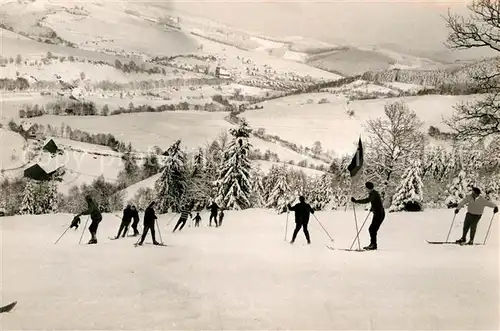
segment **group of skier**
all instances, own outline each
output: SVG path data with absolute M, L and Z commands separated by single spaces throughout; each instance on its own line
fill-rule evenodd
M 466 242 L 466 237 L 470 229 L 470 239 L 467 245 L 473 245 L 477 225 L 482 216 L 485 207 L 493 208 L 495 215 L 498 211 L 498 206 L 489 200 L 482 196 L 479 188 L 473 186 L 472 193 L 468 195 L 459 202 L 454 212 L 458 214 L 461 208 L 467 205 L 468 209 L 464 221 L 462 237 L 455 241 L 458 245 Z M 357 199 L 351 196 L 351 202 L 361 204 L 371 203 L 370 211 L 373 215 L 371 225 L 369 226 L 370 244 L 364 247 L 365 250 L 377 250 L 377 234 L 385 218 L 385 211 L 380 193 L 374 189 L 374 184 L 366 181 L 365 185 L 368 195 L 365 199 Z M 295 218 L 296 226 L 292 236 L 291 245 L 295 242 L 298 233 L 302 228 L 308 244 L 311 243 L 308 225 L 310 214 L 314 214 L 314 210 L 310 205 L 306 203 L 304 196 L 299 196 L 299 203 L 293 206 L 288 204 L 288 210 L 295 212 Z
M 454 212 L 457 214 L 467 204 L 468 210 L 465 217 L 462 237 L 455 242 L 461 244 L 466 242 L 466 237 L 470 229 L 470 241 L 466 244 L 473 245 L 477 226 L 485 207 L 493 208 L 494 213 L 498 213 L 498 206 L 483 196 L 479 188 L 473 187 L 472 193 L 459 202 Z M 366 181 L 365 185 L 368 195 L 365 199 L 351 198 L 351 202 L 361 204 L 371 203 L 370 211 L 373 215 L 369 228 L 370 244 L 363 249 L 368 250 L 377 250 L 377 234 L 385 218 L 385 211 L 380 193 L 374 188 L 374 184 Z M 299 196 L 299 202 L 293 206 L 289 203 L 287 206 L 289 211 L 294 211 L 296 226 L 290 244 L 294 243 L 301 228 L 309 245 L 311 241 L 308 226 L 310 214 L 314 214 L 314 210 L 306 201 L 304 196 Z M 89 244 L 97 244 L 96 232 L 102 219 L 102 215 L 97 205 L 89 195 L 85 197 L 88 209 L 76 215 L 70 227 L 78 227 L 81 215 L 89 215 L 92 221 L 89 230 L 91 237 Z M 135 206 L 128 205 L 123 212 L 122 221 L 115 239 L 126 236 L 131 220 L 135 236 L 140 235 L 137 227 L 139 220 L 139 216 Z M 161 245 L 155 239 L 155 222 L 157 218 L 154 208 L 154 201 L 145 209 L 144 220 L 144 228 L 142 236 L 137 244 L 142 245 L 149 230 L 155 245 Z M 210 211 L 209 226 L 212 226 L 212 219 L 217 227 L 221 227 L 225 212 L 214 201 L 208 207 Z M 188 217 L 192 217 L 193 204 L 184 204 L 181 210 L 179 219 L 172 231 L 182 230 L 187 221 Z M 201 219 L 199 211 L 194 218 L 195 227 L 199 227 Z
M 89 215 L 91 220 L 89 230 L 91 238 L 88 244 L 97 244 L 97 231 L 99 224 L 102 220 L 102 215 L 97 204 L 89 194 L 85 198 L 87 205 L 87 209 L 76 215 L 71 223 L 70 228 L 78 228 L 80 221 L 80 216 L 85 215 Z M 139 236 L 140 232 L 138 231 L 139 215 L 135 206 L 128 204 L 124 210 L 117 236 L 111 239 L 117 239 L 125 237 L 128 231 L 131 222 L 133 219 L 132 228 L 134 232 L 133 236 Z M 146 209 L 144 215 L 144 227 L 142 235 L 137 245 L 142 245 L 148 232 L 151 232 L 154 245 L 160 245 L 155 236 L 155 222 L 157 218 L 154 208 L 155 202 L 153 201 Z M 198 211 L 193 220 L 192 214 L 193 204 L 184 204 L 181 209 L 179 220 L 174 227 L 173 232 L 182 230 L 187 221 L 188 217 L 192 217 L 195 227 L 199 227 L 202 219 Z M 224 216 L 224 210 L 218 206 L 216 202 L 212 202 L 208 208 L 211 212 L 208 226 L 212 226 L 213 219 L 216 227 L 221 227 Z

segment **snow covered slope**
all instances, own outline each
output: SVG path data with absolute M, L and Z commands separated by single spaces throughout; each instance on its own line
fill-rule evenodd
M 433 95 L 386 99 L 360 100 L 353 101 L 348 104 L 346 98 L 336 97 L 330 99 L 331 103 L 320 104 L 308 103 L 300 100 L 317 99 L 318 94 L 314 94 L 310 97 L 306 94 L 278 99 L 264 102 L 264 109 L 246 111 L 239 116 L 246 118 L 251 126 L 255 128 L 264 128 L 268 134 L 275 134 L 288 141 L 305 146 L 312 147 L 315 141 L 320 141 L 325 149 L 331 149 L 340 154 L 351 153 L 359 135 L 366 136 L 364 125 L 367 120 L 385 116 L 384 111 L 385 104 L 400 101 L 405 101 L 410 109 L 416 112 L 417 116 L 425 123 L 423 128 L 426 132 L 431 124 L 443 130 L 449 129 L 442 122 L 443 118 L 449 118 L 454 111 L 454 106 L 461 101 L 470 101 L 481 96 L 474 95 L 466 96 L 447 96 Z M 354 116 L 348 116 L 347 109 L 354 111 Z M 300 130 L 300 134 L 296 133 Z
M 111 242 L 108 237 L 116 234 L 120 220 L 109 214 L 105 214 L 98 233 L 99 245 L 77 245 L 82 229 L 68 231 L 58 244 L 54 243 L 71 221 L 72 215 L 21 216 L 0 218 L 2 237 L 1 253 L 2 257 L 2 305 L 17 300 L 18 304 L 14 311 L 1 317 L 2 329 L 180 330 L 197 329 L 294 329 L 298 330 L 369 329 L 433 329 L 496 329 L 498 325 L 498 220 L 494 223 L 487 246 L 428 245 L 425 240 L 445 240 L 453 213 L 449 210 L 431 210 L 420 213 L 389 214 L 379 232 L 379 251 L 361 252 L 330 251 L 323 246 L 330 241 L 313 218 L 310 223 L 312 246 L 307 246 L 301 232 L 294 247 L 283 241 L 286 216 L 263 210 L 248 210 L 243 212 L 227 212 L 222 228 L 207 228 L 208 213 L 202 212 L 203 226 L 199 228 L 187 227 L 180 233 L 171 234 L 174 221 L 171 214 L 161 215 L 158 221 L 167 247 L 152 247 L 150 236 L 143 247 L 134 248 L 135 237 Z M 316 216 L 335 239 L 334 247 L 347 248 L 356 234 L 352 211 L 341 212 L 318 212 Z M 483 240 L 492 212 L 488 210 L 479 224 L 477 235 L 478 243 Z M 455 240 L 460 234 L 460 214 L 451 236 Z M 367 244 L 367 228 L 361 233 L 361 245 Z M 362 222 L 366 213 L 358 210 L 358 222 Z M 289 223 L 288 240 L 293 231 Z M 88 231 L 83 240 L 88 242 Z

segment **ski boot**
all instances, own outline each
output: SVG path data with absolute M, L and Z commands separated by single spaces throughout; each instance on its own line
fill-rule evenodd
M 376 245 L 371 244 L 367 246 L 362 249 L 369 250 L 377 250 L 377 245 Z
M 466 240 L 464 239 L 466 238 L 461 238 L 457 240 L 454 242 L 457 244 L 464 244 Z

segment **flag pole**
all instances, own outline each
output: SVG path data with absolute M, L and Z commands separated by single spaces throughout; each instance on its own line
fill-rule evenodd
M 353 158 L 350 164 L 347 169 L 349 171 L 351 183 L 351 198 L 353 194 L 353 189 L 354 179 L 357 175 L 359 171 L 363 168 L 363 149 L 362 144 L 361 137 L 359 137 L 357 149 Z M 361 250 L 359 235 L 359 230 L 355 208 L 355 203 L 351 202 L 352 204 L 355 224 L 357 236 L 358 246 L 359 250 Z M 346 211 L 347 209 L 347 203 L 346 205 Z

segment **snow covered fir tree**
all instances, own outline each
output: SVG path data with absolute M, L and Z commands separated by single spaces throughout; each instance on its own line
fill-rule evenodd
M 181 140 L 178 140 L 164 153 L 167 158 L 164 166 L 161 175 L 155 183 L 155 188 L 157 196 L 157 201 L 156 208 L 161 213 L 165 213 L 168 209 L 172 209 L 175 212 L 179 211 L 187 190 L 187 183 L 188 179 L 186 171 L 186 165 L 187 157 L 185 152 L 180 148 Z
M 450 186 L 447 191 L 447 196 L 444 202 L 447 208 L 455 208 L 462 199 L 468 194 L 469 194 L 474 183 L 470 176 L 468 176 L 465 170 L 461 170 L 456 178 L 452 182 Z
M 269 192 L 266 201 L 266 208 L 272 208 L 276 210 L 280 213 L 286 212 L 287 208 L 287 204 L 291 202 L 291 200 L 295 200 L 298 196 L 293 196 L 288 180 L 287 175 L 287 169 L 285 165 L 278 166 L 274 165 L 270 170 L 269 174 L 266 180 L 265 187 L 266 191 Z
M 251 207 L 251 201 L 252 187 L 250 175 L 251 173 L 251 166 L 249 158 L 249 154 L 251 146 L 249 139 L 252 131 L 245 120 L 242 122 L 237 129 L 231 129 L 232 140 L 224 153 L 222 165 L 218 182 L 218 194 L 216 199 L 226 209 L 231 209 L 242 210 Z
M 395 195 L 393 196 L 392 203 L 389 209 L 389 212 L 406 211 L 423 211 L 423 184 L 421 178 L 421 169 L 420 162 L 413 162 L 413 165 L 408 168 L 399 186 L 397 187 Z

